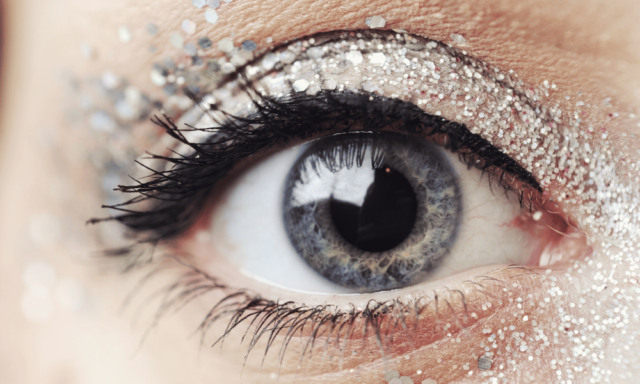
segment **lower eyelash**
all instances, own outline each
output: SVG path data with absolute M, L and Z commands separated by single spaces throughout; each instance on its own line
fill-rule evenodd
M 394 349 L 394 338 L 399 339 L 399 332 L 404 332 L 416 344 L 422 339 L 441 339 L 445 333 L 454 334 L 462 332 L 487 315 L 478 317 L 474 311 L 480 312 L 478 300 L 469 303 L 462 287 L 454 289 L 442 287 L 430 297 L 423 294 L 407 301 L 399 298 L 385 301 L 370 300 L 362 309 L 350 304 L 347 309 L 332 305 L 305 306 L 290 302 L 281 303 L 266 299 L 247 290 L 236 290 L 219 283 L 215 278 L 177 256 L 169 254 L 164 256 L 161 262 L 145 274 L 125 302 L 129 305 L 135 295 L 140 294 L 144 285 L 165 268 L 175 270 L 174 266 L 166 265 L 167 260 L 178 264 L 182 271 L 177 278 L 163 289 L 155 291 L 140 304 L 143 308 L 155 300 L 158 304 L 153 318 L 142 339 L 143 343 L 149 333 L 162 318 L 177 311 L 199 297 L 213 292 L 226 293 L 207 313 L 197 328 L 201 338 L 201 345 L 205 346 L 206 338 L 213 326 L 226 323 L 223 332 L 216 336 L 210 347 L 222 346 L 228 337 L 235 333 L 241 334 L 240 342 L 248 341 L 244 362 L 261 340 L 265 342 L 262 357 L 263 364 L 268 354 L 275 354 L 277 366 L 281 367 L 293 340 L 302 339 L 302 345 L 299 349 L 298 371 L 304 362 L 316 356 L 319 348 L 325 359 L 328 350 L 336 352 L 339 356 L 338 369 L 342 371 L 345 359 L 365 358 L 361 352 L 370 349 L 374 343 L 381 359 L 388 358 L 402 354 Z M 498 278 L 487 275 L 481 275 L 463 283 L 468 293 L 480 294 L 496 306 L 493 310 L 506 303 L 506 296 L 519 296 L 522 286 L 510 282 L 521 277 L 536 276 L 536 272 L 523 267 L 514 266 L 494 271 L 500 275 L 508 275 Z M 416 345 L 410 345 L 412 351 Z

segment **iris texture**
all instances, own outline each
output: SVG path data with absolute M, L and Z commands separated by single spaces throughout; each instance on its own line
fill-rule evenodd
M 293 247 L 311 268 L 335 284 L 362 292 L 388 290 L 418 283 L 426 278 L 434 265 L 448 253 L 454 243 L 461 216 L 461 196 L 454 171 L 439 147 L 432 143 L 409 135 L 387 132 L 370 133 L 360 132 L 329 136 L 310 143 L 292 167 L 286 180 L 283 204 L 283 215 L 286 231 Z

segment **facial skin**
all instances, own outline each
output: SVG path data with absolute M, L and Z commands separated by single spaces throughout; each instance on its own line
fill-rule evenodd
M 612 119 L 610 113 L 636 114 L 640 99 L 640 3 L 633 1 L 509 1 L 496 0 L 436 2 L 386 1 L 285 1 L 235 0 L 218 8 L 219 20 L 214 24 L 205 23 L 203 13 L 188 1 L 117 0 L 106 2 L 66 0 L 52 2 L 8 1 L 6 5 L 6 47 L 2 90 L 0 188 L 0 299 L 3 310 L 0 319 L 0 383 L 261 383 L 270 381 L 274 366 L 269 360 L 260 373 L 260 352 L 249 360 L 241 377 L 245 348 L 232 338 L 222 349 L 199 348 L 199 338 L 191 336 L 212 303 L 204 299 L 161 321 L 141 343 L 154 309 L 140 316 L 140 323 L 132 327 L 136 306 L 122 313 L 118 312 L 126 296 L 139 280 L 142 272 L 122 275 L 104 270 L 105 262 L 89 255 L 101 246 L 96 238 L 109 239 L 109 233 L 83 224 L 89 218 L 102 215 L 102 179 L 86 154 L 94 149 L 98 154 L 104 145 L 99 135 L 73 121 L 75 93 L 68 90 L 68 74 L 82 81 L 110 70 L 142 91 L 162 99 L 162 92 L 148 80 L 152 63 L 181 53 L 168 42 L 171 33 L 182 33 L 181 22 L 186 18 L 198 23 L 195 37 L 207 36 L 215 43 L 231 35 L 236 46 L 245 39 L 254 41 L 264 50 L 294 38 L 325 31 L 366 28 L 364 21 L 367 16 L 383 15 L 387 22 L 385 29 L 399 29 L 450 44 L 452 32 L 465 36 L 467 53 L 506 71 L 513 70 L 523 82 L 537 86 L 547 79 L 558 86 L 547 102 L 558 103 L 563 110 L 571 111 L 579 91 L 581 100 L 594 106 L 588 119 L 594 127 L 606 126 L 613 151 L 625 151 L 627 162 L 637 161 L 637 118 Z M 637 263 L 635 251 L 627 249 L 625 260 L 617 262 L 617 289 L 633 299 L 614 297 L 610 289 L 586 295 L 584 288 L 596 283 L 591 272 L 578 276 L 577 271 L 560 270 L 556 276 L 574 276 L 576 283 L 566 286 L 565 308 L 584 299 L 583 313 L 605 319 L 609 300 L 627 300 L 626 312 L 630 314 L 622 334 L 620 328 L 606 334 L 606 345 L 598 350 L 598 362 L 591 364 L 611 382 L 637 382 L 639 347 L 631 342 L 640 325 L 633 280 L 623 280 Z M 471 376 L 452 367 L 472 361 L 463 354 L 482 338 L 481 329 L 471 327 L 460 346 L 443 345 L 438 352 L 400 348 L 393 367 L 418 382 L 430 377 L 442 382 L 483 382 L 478 370 Z M 51 284 L 42 284 L 53 311 L 39 321 L 27 321 L 25 270 L 42 260 L 56 272 Z M 562 343 L 552 345 L 533 361 L 524 361 L 504 373 L 511 382 L 551 382 L 557 378 L 549 360 L 571 344 L 561 335 Z M 314 364 L 305 372 L 296 372 L 296 358 L 283 363 L 284 378 L 310 382 L 354 382 L 356 377 Z M 147 121 L 136 124 L 134 135 L 123 140 L 139 155 L 156 144 L 157 138 L 140 132 L 156 132 L 153 125 Z M 379 383 L 388 361 L 351 361 L 348 368 L 361 369 L 360 382 Z M 81 304 L 64 306 L 66 281 L 81 287 Z M 603 264 L 607 272 L 614 263 L 604 252 L 596 251 L 592 265 Z M 126 24 L 134 35 L 128 44 L 119 40 L 117 30 Z M 150 21 L 157 25 L 161 34 L 152 38 L 143 30 Z M 539 299 L 545 296 L 544 289 L 535 285 L 524 290 Z M 87 42 L 94 48 L 93 58 L 83 57 L 80 47 Z M 574 382 L 588 382 L 592 375 L 575 373 Z M 291 300 L 315 301 L 308 297 L 285 297 Z M 210 333 L 221 332 L 226 323 L 220 323 Z M 148 44 L 155 44 L 156 53 L 149 52 Z M 431 375 L 415 375 L 419 369 Z

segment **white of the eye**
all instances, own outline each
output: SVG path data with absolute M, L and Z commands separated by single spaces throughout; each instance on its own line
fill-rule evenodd
M 240 269 L 241 273 L 250 278 L 287 289 L 305 292 L 344 293 L 349 291 L 325 279 L 312 269 L 297 253 L 291 244 L 285 231 L 282 213 L 282 201 L 285 182 L 289 171 L 300 154 L 303 145 L 277 153 L 263 161 L 243 175 L 237 183 L 229 188 L 229 192 L 214 215 L 211 228 L 215 250 L 225 256 Z
M 285 183 L 288 172 L 306 146 L 302 145 L 276 154 L 264 160 L 244 173 L 228 190 L 213 218 L 211 227 L 215 251 L 228 259 L 246 276 L 256 281 L 289 290 L 319 294 L 345 294 L 355 292 L 328 281 L 308 266 L 291 245 L 284 227 L 282 212 L 282 202 Z M 449 254 L 442 259 L 442 263 L 429 272 L 429 281 L 446 277 L 481 266 L 494 265 L 525 264 L 531 256 L 535 244 L 526 232 L 509 224 L 522 213 L 517 199 L 505 197 L 503 188 L 497 184 L 491 187 L 479 170 L 467 168 L 456 155 L 442 150 L 457 172 L 463 203 L 463 212 L 457 239 Z M 318 194 L 325 197 L 329 187 L 319 184 L 316 192 L 309 191 L 308 198 Z M 341 191 L 341 200 L 358 201 L 358 196 L 347 197 L 349 187 Z M 359 182 L 366 183 L 366 173 L 359 169 Z M 344 176 L 350 176 L 351 172 L 347 171 Z M 305 199 L 304 195 L 295 198 Z

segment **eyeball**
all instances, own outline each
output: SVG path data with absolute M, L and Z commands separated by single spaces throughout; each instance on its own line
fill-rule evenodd
M 524 211 L 517 200 L 493 191 L 487 177 L 435 143 L 409 134 L 385 132 L 358 132 L 346 134 L 330 135 L 274 154 L 243 173 L 226 192 L 212 218 L 211 232 L 215 251 L 225 257 L 246 276 L 260 283 L 294 291 L 327 294 L 344 294 L 393 290 L 448 277 L 472 268 L 490 265 L 526 264 L 533 254 L 536 243 L 530 234 L 514 224 Z

